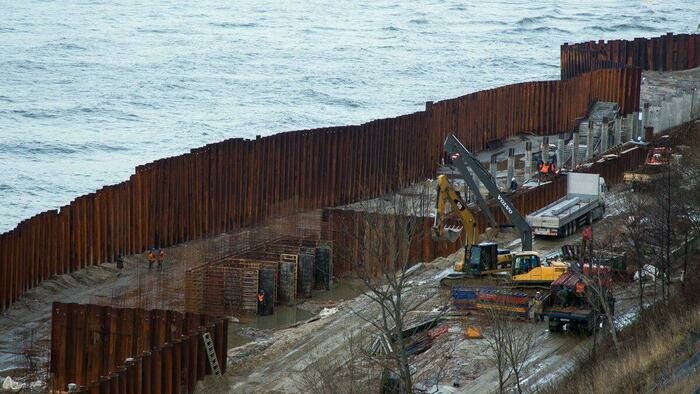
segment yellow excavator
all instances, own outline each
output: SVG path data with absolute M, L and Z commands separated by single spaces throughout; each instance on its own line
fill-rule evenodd
M 526 221 L 500 191 L 492 177 L 472 154 L 458 141 L 454 135 L 450 135 L 445 142 L 445 149 L 452 161 L 452 164 L 460 173 L 487 217 L 493 229 L 497 230 L 498 226 L 475 181 L 469 172 L 469 168 L 499 203 L 504 213 L 521 233 L 522 252 L 513 253 L 508 250 L 499 250 L 495 243 L 477 243 L 478 237 L 475 216 L 444 174 L 437 177 L 437 197 L 435 223 L 432 230 L 433 240 L 455 242 L 464 231 L 465 237 L 465 259 L 455 265 L 455 272 L 442 279 L 440 284 L 447 287 L 458 286 L 472 286 L 499 285 L 523 289 L 541 287 L 546 287 L 568 269 L 564 263 L 556 263 L 545 265 L 537 252 L 532 251 L 532 230 Z M 448 203 L 461 222 L 462 228 L 446 225 L 449 215 L 445 212 Z

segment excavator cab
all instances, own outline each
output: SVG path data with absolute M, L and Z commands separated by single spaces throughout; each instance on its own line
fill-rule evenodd
M 470 275 L 474 277 L 479 277 L 485 274 L 495 273 L 510 268 L 512 259 L 511 251 L 498 249 L 497 244 L 493 243 L 481 243 L 476 245 L 472 245 L 469 250 L 468 257 L 468 266 Z
M 541 261 L 538 253 L 534 252 L 520 252 L 515 255 L 514 260 L 512 266 L 512 274 L 513 276 L 525 274 L 529 272 L 534 268 L 540 267 Z

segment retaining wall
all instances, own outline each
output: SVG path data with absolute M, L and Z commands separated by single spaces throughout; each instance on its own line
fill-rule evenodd
M 565 43 L 561 48 L 561 80 L 569 79 L 594 70 L 603 69 L 629 67 L 636 67 L 644 70 L 671 71 L 690 69 L 700 66 L 700 34 L 683 34 L 675 35 L 669 33 L 660 37 L 648 38 L 637 38 L 630 40 L 593 41 L 569 45 Z
M 577 116 L 582 118 L 594 100 L 616 100 L 625 114 L 638 108 L 640 72 L 636 69 L 598 70 L 567 81 L 532 82 L 506 86 L 428 105 L 425 111 L 356 125 L 287 132 L 253 140 L 231 139 L 194 149 L 189 153 L 139 166 L 129 180 L 80 197 L 58 210 L 47 211 L 22 222 L 14 229 L 0 236 L 0 311 L 6 309 L 26 291 L 54 275 L 64 274 L 96 264 L 113 261 L 116 256 L 142 252 L 150 247 L 163 247 L 260 223 L 267 219 L 301 210 L 340 205 L 388 193 L 433 175 L 442 153 L 442 144 L 447 132 L 454 132 L 468 148 L 479 152 L 490 140 L 507 138 L 523 132 L 545 134 L 571 130 Z
M 210 332 L 222 373 L 226 371 L 228 319 L 211 319 L 203 315 L 176 312 L 167 310 L 153 310 L 118 308 L 95 305 L 53 303 L 50 371 L 51 375 L 50 390 L 66 392 L 68 383 L 76 383 L 80 388 L 80 392 L 101 393 L 192 393 L 198 380 L 211 373 L 201 334 L 206 331 Z

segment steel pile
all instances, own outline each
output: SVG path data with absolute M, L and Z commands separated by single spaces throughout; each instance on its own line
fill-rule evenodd
M 561 46 L 561 80 L 573 78 L 587 72 L 600 69 L 635 67 L 645 70 L 666 71 L 673 71 L 690 69 L 700 66 L 700 34 L 683 34 L 675 35 L 670 32 L 665 35 L 652 38 L 637 38 L 630 40 L 593 41 L 569 45 L 565 44 Z
M 51 380 L 49 390 L 66 392 L 68 383 L 76 383 L 79 392 L 97 393 L 193 393 L 197 382 L 211 372 L 201 334 L 208 331 L 213 339 L 215 351 L 221 370 L 225 372 L 227 364 L 227 341 L 228 320 L 211 318 L 203 315 L 176 312 L 167 310 L 149 310 L 73 304 L 54 303 L 51 324 L 51 355 L 50 366 Z

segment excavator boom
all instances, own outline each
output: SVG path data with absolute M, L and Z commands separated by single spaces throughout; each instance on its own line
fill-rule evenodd
M 432 230 L 433 239 L 440 241 L 456 242 L 463 230 L 465 233 L 465 246 L 473 245 L 477 239 L 475 218 L 473 214 L 469 209 L 467 205 L 445 175 L 440 175 L 437 179 L 437 192 L 435 221 Z M 459 217 L 462 227 L 451 227 L 446 225 L 445 222 L 448 217 L 446 210 L 448 203 L 451 207 L 451 211 Z
M 477 185 L 469 172 L 469 168 L 494 198 L 496 198 L 503 212 L 510 220 L 513 226 L 517 228 L 521 234 L 522 246 L 522 251 L 528 251 L 532 250 L 532 229 L 523 216 L 519 213 L 515 207 L 501 192 L 498 188 L 493 178 L 490 174 L 481 164 L 472 153 L 467 150 L 455 136 L 451 134 L 447 138 L 444 145 L 446 151 L 452 158 L 454 167 L 459 171 L 474 194 L 478 203 L 489 219 L 491 226 L 496 227 L 496 222 Z

